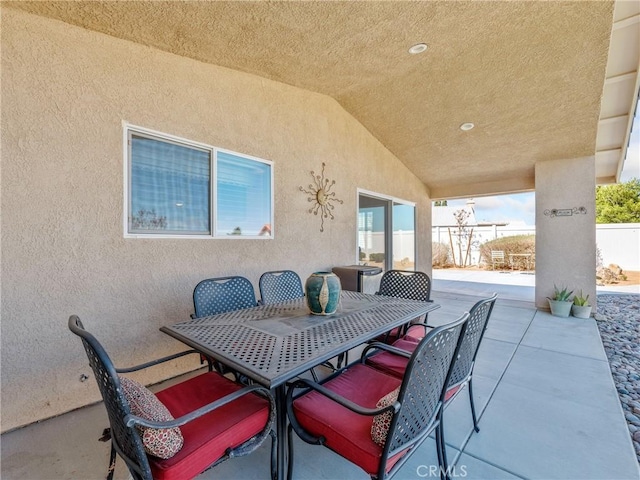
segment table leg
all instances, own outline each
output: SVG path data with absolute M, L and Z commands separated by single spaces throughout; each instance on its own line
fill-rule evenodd
M 288 449 L 287 421 L 286 400 L 286 384 L 276 387 L 276 420 L 277 446 L 276 479 L 279 480 L 283 480 L 286 478 L 288 469 L 288 461 L 287 457 Z

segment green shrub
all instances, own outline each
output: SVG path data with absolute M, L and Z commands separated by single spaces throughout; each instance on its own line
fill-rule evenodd
M 361 250 L 359 252 L 359 260 L 362 261 L 366 258 L 366 253 Z
M 557 301 L 562 301 L 566 302 L 570 301 L 570 297 L 573 293 L 573 291 L 569 291 L 567 287 L 562 287 L 562 289 L 561 289 L 554 284 L 554 293 L 553 297 L 546 297 L 550 300 Z
M 582 290 L 580 290 L 580 293 L 575 295 L 573 299 L 573 303 L 577 306 L 589 306 L 589 295 L 583 296 Z
M 450 248 L 447 244 L 438 242 L 432 242 L 432 265 L 435 267 L 444 267 L 450 265 L 450 259 L 449 261 L 450 252 Z
M 370 254 L 369 255 L 369 259 L 371 262 L 378 263 L 383 263 L 385 259 L 385 254 L 383 253 L 372 253 Z
M 506 264 L 505 267 L 510 268 L 509 261 L 509 254 L 532 254 L 529 264 L 531 270 L 535 269 L 534 261 L 535 251 L 535 235 L 518 235 L 514 236 L 503 237 L 486 242 L 480 246 L 480 256 L 487 266 L 491 266 L 491 250 L 504 251 Z M 524 269 L 525 262 L 518 262 L 513 266 L 518 269 Z

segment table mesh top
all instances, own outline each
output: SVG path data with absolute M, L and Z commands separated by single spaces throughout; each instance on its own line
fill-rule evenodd
M 329 316 L 318 316 L 310 314 L 304 298 L 209 316 L 183 322 L 161 329 L 166 333 L 236 369 L 266 386 L 273 387 L 312 367 L 395 327 L 405 323 L 438 307 L 432 303 L 343 291 L 338 312 Z

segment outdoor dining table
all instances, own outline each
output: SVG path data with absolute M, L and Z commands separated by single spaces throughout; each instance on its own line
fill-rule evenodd
M 275 392 L 277 413 L 276 426 L 277 440 L 277 453 L 276 472 L 278 480 L 285 478 L 288 464 L 287 457 L 287 447 L 286 383 L 297 376 L 392 329 L 438 308 L 437 304 L 393 297 L 366 294 L 342 290 L 339 309 L 335 314 L 326 316 L 310 314 L 304 298 L 223 313 L 189 320 L 160 328 L 162 332 L 211 357 L 239 373 Z
M 523 266 L 525 266 L 527 271 L 528 269 L 529 271 L 531 262 L 533 255 L 530 253 L 523 253 L 519 254 L 509 253 L 509 262 L 512 269 L 517 266 L 516 264 L 523 261 Z

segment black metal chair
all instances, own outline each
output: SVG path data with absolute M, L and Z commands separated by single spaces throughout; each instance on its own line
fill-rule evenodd
M 262 274 L 259 280 L 259 289 L 261 298 L 260 302 L 263 304 L 271 304 L 298 298 L 304 297 L 304 292 L 301 280 L 297 273 L 291 270 L 282 270 L 280 271 L 269 271 Z
M 451 377 L 448 382 L 444 399 L 445 407 L 468 385 L 470 404 L 474 428 L 475 432 L 479 431 L 473 396 L 472 379 L 475 360 L 498 294 L 494 294 L 489 298 L 478 301 L 470 310 L 469 317 L 458 355 L 453 364 Z M 412 354 L 419 344 L 410 338 L 397 340 L 392 346 L 380 344 L 372 344 L 366 347 L 362 354 L 365 359 L 366 364 L 383 372 L 400 378 L 404 376 Z M 384 351 L 371 355 L 371 351 L 377 349 Z M 444 433 L 440 437 L 443 443 L 442 448 L 444 448 Z
M 257 305 L 254 288 L 250 281 L 246 278 L 241 276 L 230 276 L 206 279 L 199 282 L 194 289 L 193 296 L 194 309 L 195 313 L 191 314 L 191 318 L 197 318 L 253 307 Z M 226 373 L 230 371 L 228 368 L 216 361 L 201 354 L 201 363 L 208 362 L 210 370 L 214 366 L 221 373 Z M 238 378 L 242 377 L 235 372 L 232 372 Z
M 381 279 L 379 289 L 375 294 L 421 301 L 430 302 L 431 282 L 430 278 L 426 273 L 417 271 L 388 270 L 383 275 Z M 409 324 L 396 328 L 375 340 L 386 343 L 392 343 L 406 334 L 414 321 Z M 427 314 L 419 323 L 427 324 Z M 424 337 L 423 333 L 420 337 Z
M 241 276 L 229 276 L 227 277 L 212 278 L 203 280 L 196 285 L 193 294 L 193 298 L 195 313 L 191 315 L 192 319 L 247 308 L 253 307 L 257 305 L 253 286 L 249 280 Z
M 130 368 L 115 368 L 107 353 L 95 337 L 85 330 L 79 318 L 73 314 L 69 319 L 68 328 L 81 338 L 107 410 L 110 425 L 111 449 L 108 479 L 112 479 L 116 460 L 116 453 L 124 460 L 134 480 L 167 479 L 189 479 L 229 458 L 247 455 L 256 450 L 270 434 L 272 438 L 272 457 L 271 472 L 273 477 L 275 462 L 275 438 L 272 431 L 275 415 L 275 401 L 268 389 L 255 385 L 248 386 L 240 385 L 215 372 L 207 372 L 169 387 L 154 395 L 170 413 L 168 421 L 152 421 L 150 416 L 132 413 L 132 408 L 141 409 L 140 397 L 128 398 L 124 392 L 131 380 L 121 378 L 119 374 L 137 371 L 196 352 L 192 350 L 179 353 Z M 183 446 L 169 458 L 161 459 L 146 452 L 147 445 L 145 429 L 175 431 L 177 426 L 183 438 Z M 140 385 L 146 395 L 154 396 Z
M 418 345 L 412 355 L 402 380 L 366 365 L 364 357 L 319 383 L 303 379 L 294 383 L 287 394 L 287 411 L 290 420 L 289 435 L 289 480 L 293 470 L 293 444 L 291 437 L 292 429 L 307 443 L 324 445 L 361 468 L 373 478 L 380 480 L 392 477 L 432 432 L 436 431 L 436 445 L 442 478 L 445 478 L 448 467 L 441 449 L 444 443 L 440 441 L 440 424 L 446 386 L 450 379 L 452 361 L 456 356 L 468 317 L 467 312 L 453 323 L 432 329 Z M 377 428 L 387 429 L 380 438 L 381 433 Z M 305 389 L 296 395 L 295 388 Z M 393 400 L 397 388 L 397 400 Z
M 269 271 L 262 274 L 259 280 L 259 288 L 261 299 L 259 303 L 266 305 L 304 297 L 305 295 L 301 279 L 297 273 L 291 270 L 281 270 L 279 271 Z M 322 365 L 334 371 L 335 367 L 329 362 L 325 362 Z M 318 376 L 313 368 L 310 372 L 315 380 L 318 381 Z

